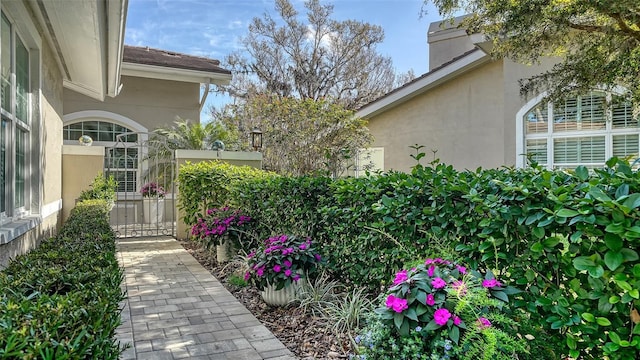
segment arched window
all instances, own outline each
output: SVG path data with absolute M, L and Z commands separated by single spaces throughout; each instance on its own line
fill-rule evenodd
M 632 104 L 619 95 L 597 91 L 587 94 L 569 98 L 560 103 L 538 102 L 523 108 L 518 114 L 518 120 L 522 124 L 517 128 L 522 143 L 517 144 L 519 158 L 524 154 L 530 159 L 548 168 L 574 168 L 580 165 L 591 167 L 602 167 L 608 159 L 614 156 L 621 158 L 630 157 L 637 157 L 640 150 L 640 131 L 638 117 L 633 117 Z M 518 159 L 518 165 L 525 165 L 523 159 Z

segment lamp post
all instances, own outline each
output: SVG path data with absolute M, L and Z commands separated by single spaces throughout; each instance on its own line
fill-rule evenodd
M 251 136 L 252 146 L 256 152 L 260 149 L 262 148 L 262 132 L 256 127 L 255 126 L 251 132 Z

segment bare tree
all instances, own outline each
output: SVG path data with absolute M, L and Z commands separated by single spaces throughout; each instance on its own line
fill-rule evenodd
M 259 18 L 254 18 L 249 27 L 249 33 L 242 41 L 246 51 L 231 54 L 226 60 L 234 75 L 233 84 L 223 89 L 233 96 L 245 98 L 253 93 L 274 93 L 286 98 L 290 96 L 303 99 L 330 99 L 349 109 L 356 109 L 393 89 L 395 77 L 391 59 L 377 53 L 375 46 L 383 41 L 384 33 L 381 27 L 353 20 L 338 21 L 331 19 L 333 5 L 320 4 L 319 0 L 305 1 L 306 22 L 301 21 L 301 16 L 289 0 L 276 0 L 275 8 L 280 18 L 274 19 L 268 12 Z

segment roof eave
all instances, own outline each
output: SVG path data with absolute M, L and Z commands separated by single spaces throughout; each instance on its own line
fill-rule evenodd
M 370 118 L 397 106 L 431 89 L 436 87 L 445 82 L 457 77 L 466 72 L 490 61 L 490 56 L 482 51 L 474 51 L 446 65 L 427 74 L 423 77 L 398 89 L 366 105 L 357 111 L 355 115 L 361 118 Z
M 148 78 L 166 80 L 188 82 L 203 84 L 209 83 L 219 85 L 225 85 L 229 84 L 232 78 L 231 73 L 220 73 L 186 69 L 171 67 L 167 67 L 152 65 L 123 62 L 121 75 Z

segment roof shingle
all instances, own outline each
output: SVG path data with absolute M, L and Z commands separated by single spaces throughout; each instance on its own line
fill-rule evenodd
M 123 62 L 139 64 L 191 70 L 225 74 L 231 74 L 231 72 L 219 66 L 221 61 L 212 59 L 184 54 L 165 50 L 155 49 L 147 47 L 140 47 L 125 45 L 123 55 Z

